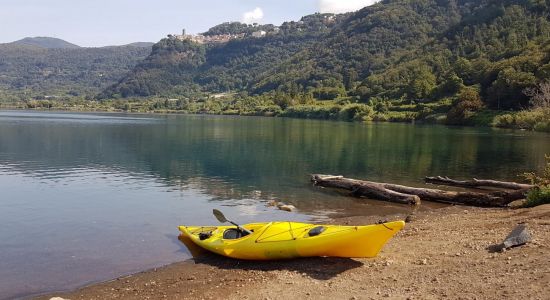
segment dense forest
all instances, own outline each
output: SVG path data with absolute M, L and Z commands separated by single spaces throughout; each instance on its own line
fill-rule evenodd
M 117 46 L 97 48 L 65 47 L 59 47 L 59 42 L 54 49 L 35 44 L 25 43 L 19 41 L 11 44 L 0 44 L 0 89 L 2 98 L 11 97 L 18 99 L 22 97 L 42 98 L 47 97 L 82 97 L 91 99 L 107 87 L 115 83 L 138 63 L 149 55 L 151 51 L 151 47 L 131 46 Z

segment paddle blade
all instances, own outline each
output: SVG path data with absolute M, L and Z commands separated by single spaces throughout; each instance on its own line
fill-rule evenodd
M 213 209 L 213 213 L 217 220 L 222 223 L 228 222 L 226 218 L 225 217 L 222 212 L 216 209 Z

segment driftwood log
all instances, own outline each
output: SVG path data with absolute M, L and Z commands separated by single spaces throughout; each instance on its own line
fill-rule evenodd
M 311 179 L 314 184 L 318 186 L 343 189 L 351 191 L 354 196 L 364 196 L 387 201 L 417 205 L 420 204 L 420 199 L 437 202 L 468 205 L 486 207 L 502 207 L 516 200 L 524 198 L 528 188 L 511 190 L 512 191 L 497 191 L 486 193 L 463 191 L 448 191 L 437 189 L 423 188 L 419 188 L 387 183 L 383 183 L 345 178 L 342 176 L 337 176 L 316 174 L 312 174 Z
M 420 197 L 416 195 L 407 194 L 385 188 L 384 184 L 380 183 L 343 178 L 343 176 L 319 175 L 312 175 L 312 180 L 316 185 L 334 188 L 338 188 L 351 191 L 353 195 L 358 197 L 363 196 L 398 203 L 416 205 L 420 204 Z
M 467 181 L 454 180 L 447 177 L 437 176 L 435 177 L 425 177 L 425 182 L 433 184 L 446 185 L 456 186 L 469 188 L 488 187 L 493 187 L 507 189 L 515 190 L 519 190 L 530 189 L 534 187 L 533 185 L 519 183 L 513 182 L 509 182 L 490 180 L 479 180 L 474 178 L 473 180 Z

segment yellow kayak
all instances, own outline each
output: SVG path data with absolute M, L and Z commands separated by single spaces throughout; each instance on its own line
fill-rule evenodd
M 359 226 L 319 225 L 295 222 L 285 222 L 253 223 L 241 226 L 245 229 L 240 229 L 235 226 L 178 226 L 179 230 L 193 242 L 202 248 L 221 255 L 238 259 L 255 260 L 263 260 L 286 259 L 301 257 L 326 256 L 337 257 L 373 257 L 377 255 L 386 242 L 404 227 L 405 223 L 401 220 L 379 224 Z

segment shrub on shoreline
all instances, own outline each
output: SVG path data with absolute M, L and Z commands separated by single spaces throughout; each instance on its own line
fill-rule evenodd
M 526 201 L 523 205 L 523 207 L 533 207 L 545 204 L 550 204 L 550 186 L 539 186 L 541 187 L 536 187 L 531 190 L 527 195 Z
M 514 113 L 510 113 L 501 115 L 494 118 L 492 125 L 496 127 L 521 129 L 543 131 L 550 132 L 550 109 L 546 108 L 546 109 L 527 110 Z
M 337 119 L 341 109 L 340 106 L 328 106 L 306 105 L 298 105 L 294 106 L 290 106 L 279 115 L 285 117 L 300 118 L 315 119 L 329 119 L 333 120 Z
M 527 196 L 527 200 L 523 206 L 526 207 L 532 207 L 544 204 L 550 204 L 550 155 L 545 155 L 545 163 L 546 165 L 541 175 L 533 172 L 528 173 L 524 173 L 522 176 L 528 180 L 531 184 L 535 185 L 535 188 L 531 189 Z

